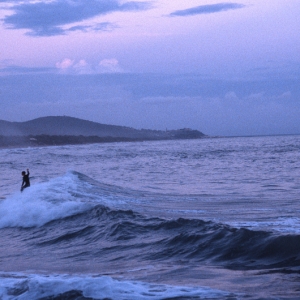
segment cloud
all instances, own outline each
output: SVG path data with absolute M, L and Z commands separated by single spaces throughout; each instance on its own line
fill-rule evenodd
M 169 16 L 175 17 L 176 16 L 189 16 L 194 15 L 205 14 L 216 13 L 229 10 L 239 9 L 244 7 L 246 6 L 241 4 L 235 3 L 219 3 L 217 4 L 207 5 L 203 5 L 183 10 L 179 10 L 172 12 Z
M 59 73 L 66 74 L 78 75 L 87 74 L 91 74 L 114 73 L 121 73 L 124 71 L 123 70 L 120 66 L 118 60 L 114 58 L 110 59 L 104 59 L 100 61 L 98 65 L 94 66 L 91 65 L 83 59 L 79 60 L 79 62 L 75 62 L 74 60 L 67 58 L 66 58 L 61 61 L 56 63 L 55 65 Z
M 59 69 L 64 70 L 68 69 L 73 66 L 74 62 L 75 61 L 67 58 L 63 60 L 64 61 L 58 62 L 56 63 L 56 67 Z
M 80 22 L 102 15 L 115 12 L 138 11 L 149 9 L 151 7 L 149 2 L 137 2 L 133 1 L 127 2 L 122 2 L 119 0 L 72 0 L 68 1 L 64 0 L 56 0 L 50 1 L 26 2 L 9 7 L 14 13 L 3 18 L 3 20 L 5 25 L 11 29 L 28 29 L 27 35 L 38 36 L 47 36 L 62 35 L 68 33 L 69 31 L 80 30 L 85 31 L 86 29 L 103 30 L 114 27 L 109 23 L 100 23 L 95 26 L 86 27 L 88 26 L 79 27 L 73 26 L 69 28 L 64 28 L 69 24 Z
M 101 60 L 98 67 L 98 71 L 101 73 L 118 73 L 123 72 L 122 68 L 119 65 L 119 64 L 118 60 L 114 59 L 103 59 L 105 60 Z
M 57 62 L 55 65 L 56 67 L 59 71 L 59 73 L 64 74 L 75 74 L 73 75 L 80 74 L 94 74 L 95 72 L 91 66 L 83 59 L 79 60 L 79 62 L 75 62 L 75 60 L 72 60 L 68 58 L 66 58 L 61 61 L 62 62 Z
M 118 28 L 118 26 L 112 23 L 108 22 L 100 22 L 102 23 L 97 23 L 93 25 L 79 25 L 71 27 L 70 28 L 65 30 L 65 33 L 69 31 L 70 32 L 75 31 L 88 32 L 95 31 L 93 32 L 102 31 L 111 31 L 116 28 Z

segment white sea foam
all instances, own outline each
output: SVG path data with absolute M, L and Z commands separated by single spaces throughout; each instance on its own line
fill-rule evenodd
M 93 205 L 85 200 L 85 196 L 76 175 L 69 172 L 65 176 L 59 177 L 44 183 L 33 185 L 22 192 L 18 192 L 8 197 L 0 202 L 0 228 L 7 227 L 24 227 L 41 226 L 50 221 L 79 213 L 91 208 Z
M 89 297 L 97 299 L 102 299 L 106 298 L 110 299 L 127 300 L 145 300 L 147 299 L 156 300 L 164 298 L 189 297 L 201 297 L 201 299 L 222 299 L 230 293 L 205 287 L 192 287 L 174 286 L 159 284 L 155 284 L 133 281 L 120 281 L 107 276 L 85 276 L 53 275 L 45 276 L 34 274 L 29 275 L 23 274 L 12 274 L 2 273 L 0 276 L 0 293 L 1 299 L 6 300 L 16 299 L 21 300 L 33 300 L 45 297 L 56 296 L 71 291 L 80 291 L 84 297 Z

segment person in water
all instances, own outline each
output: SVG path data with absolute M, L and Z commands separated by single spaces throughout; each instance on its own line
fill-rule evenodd
M 30 172 L 29 174 L 29 169 L 27 169 L 27 175 L 25 171 L 22 171 L 23 180 L 21 188 L 21 192 L 26 188 L 30 186 L 30 182 L 29 178 Z

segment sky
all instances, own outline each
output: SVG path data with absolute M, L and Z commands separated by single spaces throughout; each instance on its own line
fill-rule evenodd
M 159 130 L 186 128 L 197 129 L 208 135 L 221 136 L 287 134 L 300 134 L 300 24 L 299 20 L 300 0 L 238 0 L 234 1 L 202 0 L 151 0 L 147 1 L 113 0 L 0 0 L 0 120 L 23 122 L 39 117 L 65 115 L 107 124 Z

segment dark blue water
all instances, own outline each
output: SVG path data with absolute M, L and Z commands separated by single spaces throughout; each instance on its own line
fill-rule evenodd
M 0 295 L 2 299 L 300 299 L 300 211 L 299 200 L 300 136 L 295 136 L 271 137 L 223 138 L 184 141 L 104 144 L 95 145 L 13 149 L 1 149 L 1 196 L 7 198 L 0 200 Z M 31 174 L 31 187 L 20 193 L 21 171 L 29 167 Z

